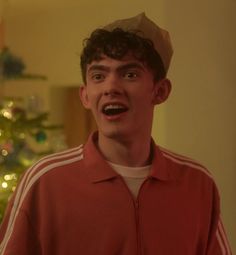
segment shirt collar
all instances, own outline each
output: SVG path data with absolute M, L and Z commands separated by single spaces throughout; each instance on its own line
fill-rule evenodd
M 84 159 L 83 161 L 86 168 L 87 173 L 92 182 L 100 182 L 108 180 L 115 178 L 119 176 L 106 161 L 102 155 L 97 148 L 95 142 L 98 138 L 98 133 L 96 132 L 91 134 L 86 144 L 85 144 L 83 153 Z M 171 175 L 167 166 L 167 161 L 159 148 L 155 143 L 153 139 L 152 140 L 153 160 L 151 166 L 150 177 L 159 180 L 163 181 L 167 181 L 173 179 Z
M 92 182 L 99 182 L 109 180 L 118 176 L 119 176 L 110 166 L 102 155 L 97 148 L 95 144 L 95 142 L 98 138 L 98 133 L 96 132 L 92 134 L 91 134 L 87 142 L 84 147 L 84 151 L 83 155 L 84 159 L 84 165 L 85 163 L 87 173 Z

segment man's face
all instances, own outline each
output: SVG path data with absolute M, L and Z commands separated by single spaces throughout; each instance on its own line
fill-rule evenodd
M 156 93 L 158 85 L 154 81 L 152 72 L 141 62 L 136 59 L 131 55 L 127 55 L 120 60 L 115 60 L 104 55 L 101 60 L 94 61 L 87 66 L 86 79 L 86 85 L 82 87 L 80 93 L 82 101 L 85 107 L 92 110 L 94 116 L 97 123 L 100 136 L 117 139 L 130 139 L 142 136 L 150 136 L 153 116 L 153 110 L 156 103 Z

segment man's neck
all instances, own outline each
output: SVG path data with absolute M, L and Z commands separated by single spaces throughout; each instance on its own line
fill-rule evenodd
M 100 151 L 107 160 L 113 163 L 125 166 L 134 167 L 139 167 L 148 165 L 151 161 L 151 136 L 149 139 L 145 139 L 127 140 L 116 139 L 104 137 L 101 133 L 98 137 L 97 146 Z

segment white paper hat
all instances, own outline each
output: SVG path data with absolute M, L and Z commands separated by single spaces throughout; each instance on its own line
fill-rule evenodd
M 103 27 L 103 29 L 110 31 L 111 31 L 116 28 L 120 28 L 124 30 L 124 31 L 128 31 L 132 32 L 139 31 L 138 35 L 144 38 L 146 38 L 152 41 L 154 45 L 154 47 L 159 54 L 163 62 L 166 72 L 167 72 L 170 64 L 171 58 L 173 54 L 173 49 L 171 44 L 170 37 L 168 31 L 165 30 L 156 25 L 153 21 L 146 17 L 145 13 L 142 13 L 138 15 L 127 19 L 118 20 L 111 23 Z

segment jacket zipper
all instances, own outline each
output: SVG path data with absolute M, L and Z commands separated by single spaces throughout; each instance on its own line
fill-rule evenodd
M 137 198 L 134 202 L 135 212 L 136 230 L 137 242 L 137 255 L 141 255 L 142 254 L 141 249 L 141 245 L 140 230 L 139 214 L 139 205 L 138 196 Z
M 125 182 L 123 178 L 121 176 L 122 181 L 129 193 L 132 198 L 133 204 L 134 204 L 135 216 L 136 229 L 137 243 L 137 255 L 141 255 L 143 254 L 142 249 L 141 233 L 140 228 L 139 211 L 139 199 L 140 193 L 142 188 L 145 183 L 149 178 L 145 179 L 143 183 L 141 184 L 136 200 L 134 197 L 132 193 Z

